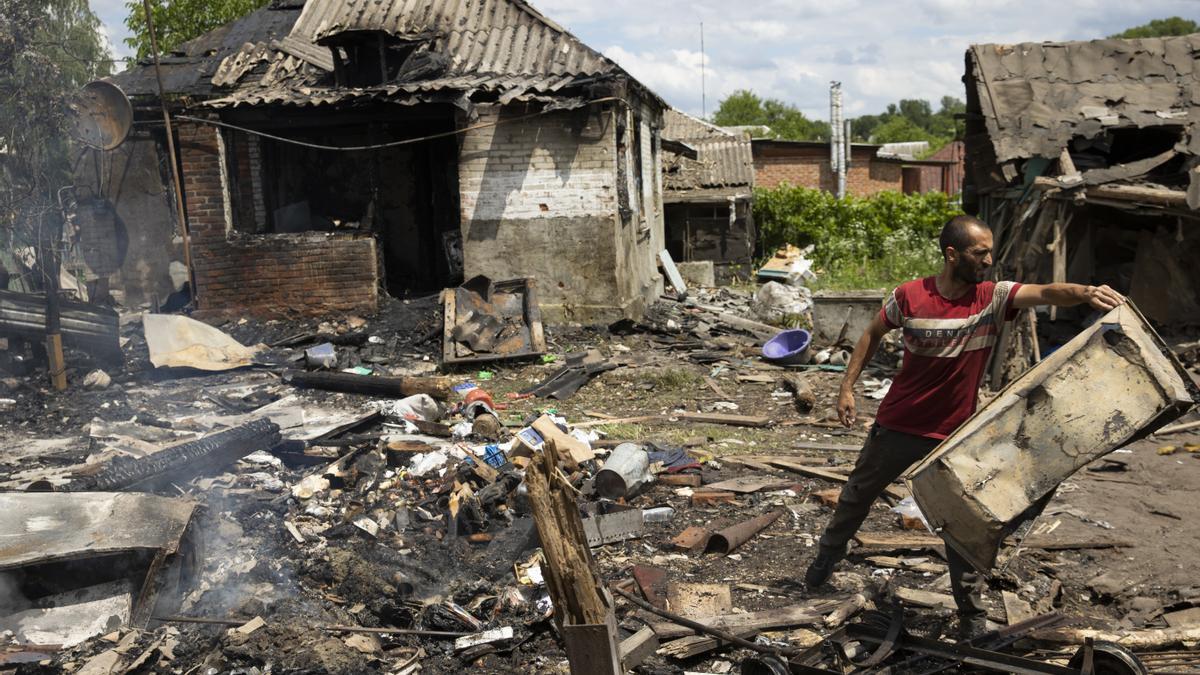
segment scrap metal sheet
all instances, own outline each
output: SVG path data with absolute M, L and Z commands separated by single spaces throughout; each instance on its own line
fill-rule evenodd
M 174 553 L 195 509 L 195 503 L 189 500 L 175 499 L 135 493 L 101 493 L 9 492 L 0 494 L 0 571 L 28 565 L 139 550 L 163 550 L 167 553 Z
M 1200 398 L 1200 393 L 1164 343 L 1130 302 L 1113 310 L 1011 384 L 942 443 L 937 450 L 910 474 L 908 486 L 931 527 L 978 569 L 991 568 L 1002 541 L 1043 498 L 1047 498 L 1060 483 L 1088 463 L 1147 434 L 1186 413 Z

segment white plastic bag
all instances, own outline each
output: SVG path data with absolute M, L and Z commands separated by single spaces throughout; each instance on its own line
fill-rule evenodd
M 811 291 L 803 286 L 790 286 L 772 281 L 763 285 L 756 293 L 751 305 L 752 310 L 760 320 L 768 322 L 779 321 L 788 316 L 802 315 L 807 313 L 811 306 Z

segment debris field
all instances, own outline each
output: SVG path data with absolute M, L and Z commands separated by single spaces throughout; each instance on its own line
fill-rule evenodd
M 243 344 L 252 362 L 209 363 L 209 370 L 177 365 L 156 368 L 139 315 L 121 318 L 126 367 L 57 394 L 32 377 L 6 377 L 0 465 L 7 508 L 0 543 L 0 672 L 329 672 L 566 672 L 569 656 L 552 592 L 554 571 L 536 512 L 541 490 L 528 477 L 551 451 L 558 458 L 551 481 L 577 504 L 600 594 L 612 604 L 624 667 L 637 672 L 751 672 L 756 652 L 796 655 L 811 647 L 815 665 L 838 629 L 902 616 L 906 635 L 938 641 L 955 624 L 942 540 L 927 531 L 904 486 L 897 483 L 874 509 L 829 587 L 808 590 L 801 577 L 897 363 L 897 344 L 885 345 L 856 388 L 865 421 L 847 430 L 832 415 L 844 358 L 840 345 L 812 345 L 822 364 L 783 366 L 764 360 L 750 296 L 735 291 L 696 289 L 690 301 L 662 300 L 639 322 L 545 330 L 541 351 L 437 369 L 450 337 L 437 296 L 392 301 L 376 315 L 328 321 L 233 321 L 214 327 L 223 339 Z M 1063 483 L 1041 516 L 1007 541 L 989 578 L 989 618 L 997 629 L 1019 625 L 1008 645 L 1040 663 L 1065 665 L 1090 634 L 1130 646 L 1153 672 L 1187 672 L 1198 666 L 1200 588 L 1190 570 L 1200 542 L 1200 508 L 1189 496 L 1200 473 L 1200 431 L 1185 418 L 1182 431 L 1139 440 L 1087 465 Z M 55 544 L 31 554 L 10 543 L 11 529 L 34 524 Z M 893 656 L 895 673 L 956 665 L 953 658 Z M 758 648 L 734 645 L 671 619 L 696 620 Z M 1174 352 L 1196 377 L 1198 344 L 1181 342 Z M 81 381 L 93 366 L 83 352 L 71 354 L 71 381 Z M 505 335 L 519 319 L 498 319 L 494 337 Z M 476 319 L 473 340 L 491 323 Z

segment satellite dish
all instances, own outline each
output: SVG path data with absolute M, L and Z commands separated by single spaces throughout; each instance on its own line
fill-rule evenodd
M 133 117 L 132 107 L 128 98 L 119 87 L 109 82 L 97 80 L 86 84 L 69 106 L 74 138 L 85 145 L 102 150 L 111 150 L 121 145 L 129 133 Z

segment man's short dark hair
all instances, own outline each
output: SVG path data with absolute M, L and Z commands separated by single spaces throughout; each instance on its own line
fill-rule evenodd
M 952 247 L 959 251 L 965 250 L 970 244 L 972 240 L 969 229 L 976 227 L 988 229 L 986 224 L 978 218 L 968 215 L 960 215 L 951 218 L 944 225 L 939 238 L 939 247 L 945 258 L 947 248 Z

